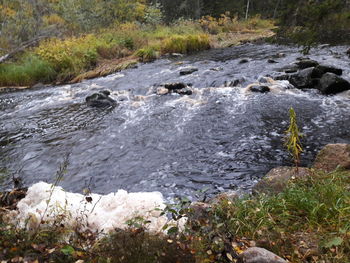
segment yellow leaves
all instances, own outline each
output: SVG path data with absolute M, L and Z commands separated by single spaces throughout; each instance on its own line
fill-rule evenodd
M 63 25 L 65 24 L 65 20 L 57 14 L 51 14 L 49 15 L 43 16 L 43 18 L 44 24 L 49 25 Z
M 16 11 L 8 7 L 7 7 L 0 5 L 0 15 L 3 17 L 11 18 L 15 16 L 16 15 Z

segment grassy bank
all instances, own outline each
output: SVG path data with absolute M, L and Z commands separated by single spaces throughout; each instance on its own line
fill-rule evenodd
M 241 41 L 267 36 L 273 27 L 272 21 L 261 19 L 257 17 L 244 21 L 240 21 L 223 15 L 220 19 L 206 17 L 198 21 L 180 21 L 171 25 L 144 25 L 133 23 L 120 24 L 112 28 L 100 31 L 97 33 L 59 39 L 54 38 L 43 41 L 38 46 L 27 51 L 8 63 L 0 63 L 0 86 L 29 86 L 39 83 L 58 83 L 77 82 L 85 78 L 103 76 L 128 67 L 134 64 L 138 61 L 145 62 L 151 61 L 167 53 L 179 53 L 186 54 L 196 52 L 214 47 L 225 46 L 237 44 Z
M 292 262 L 350 262 L 350 171 L 338 170 L 331 173 L 316 172 L 310 177 L 294 179 L 284 191 L 276 195 L 263 195 L 249 196 L 239 199 L 222 198 L 210 207 L 205 205 L 202 210 L 188 209 L 188 202 L 183 202 L 166 210 L 174 218 L 178 218 L 182 215 L 190 216 L 185 232 L 179 234 L 173 229 L 169 235 L 152 235 L 145 232 L 142 226 L 148 222 L 139 223 L 131 222 L 128 231 L 117 230 L 100 240 L 96 239 L 96 233 L 80 231 L 77 227 L 71 228 L 62 224 L 61 218 L 48 227 L 42 227 L 33 231 L 25 231 L 7 223 L 3 218 L 0 222 L 0 260 L 19 260 L 62 262 L 75 262 L 80 259 L 86 262 L 235 262 L 236 256 L 250 246 L 256 246 L 263 247 Z

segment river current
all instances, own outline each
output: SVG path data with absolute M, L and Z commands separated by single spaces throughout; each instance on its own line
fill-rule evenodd
M 162 59 L 104 77 L 85 81 L 79 84 L 56 86 L 5 93 L 0 94 L 0 191 L 12 187 L 11 175 L 21 176 L 26 186 L 41 181 L 54 182 L 56 171 L 66 157 L 69 161 L 64 178 L 59 184 L 67 190 L 79 192 L 88 187 L 94 192 L 106 194 L 121 189 L 133 192 L 147 191 L 159 191 L 169 198 L 177 195 L 194 196 L 196 192 L 205 189 L 211 194 L 232 190 L 249 191 L 256 182 L 272 168 L 283 165 L 292 165 L 292 161 L 283 146 L 284 133 L 288 126 L 290 106 L 295 109 L 303 138 L 304 153 L 301 158 L 303 166 L 310 166 L 318 150 L 328 143 L 350 143 L 350 96 L 324 96 L 313 90 L 288 89 L 284 92 L 260 94 L 244 92 L 242 87 L 258 80 L 261 76 L 277 75 L 276 69 L 295 61 L 301 55 L 298 48 L 285 46 L 248 44 L 236 47 L 206 51 L 195 55 L 179 58 Z M 325 47 L 311 50 L 310 58 L 326 64 L 344 69 L 343 78 L 350 80 L 350 59 L 345 56 L 345 47 Z M 102 89 L 109 89 L 119 105 L 112 109 L 89 108 L 85 103 L 85 97 Z M 169 82 L 179 82 L 190 83 L 195 91 L 192 96 L 171 95 L 159 96 L 154 94 L 154 86 Z M 190 75 L 180 76 L 178 71 L 188 66 L 197 67 L 198 71 Z M 285 57 L 276 58 L 277 63 L 269 64 L 266 60 L 279 53 L 285 53 Z M 226 83 L 237 80 L 240 87 L 224 87 Z M 249 62 L 240 64 L 241 58 L 247 58 Z

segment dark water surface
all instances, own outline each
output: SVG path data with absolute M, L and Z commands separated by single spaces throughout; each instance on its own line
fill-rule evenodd
M 93 192 L 106 193 L 122 188 L 131 191 L 159 191 L 169 197 L 179 194 L 192 196 L 198 189 L 209 188 L 210 193 L 237 189 L 248 190 L 270 169 L 277 166 L 292 164 L 284 149 L 282 139 L 288 124 L 288 111 L 291 106 L 296 110 L 300 127 L 305 136 L 303 140 L 305 150 L 302 159 L 304 165 L 310 165 L 317 151 L 327 143 L 350 142 L 350 98 L 345 96 L 323 96 L 314 91 L 288 90 L 282 93 L 248 94 L 238 87 L 222 87 L 224 82 L 239 79 L 243 86 L 255 81 L 261 76 L 277 74 L 274 69 L 292 62 L 301 55 L 296 48 L 270 45 L 246 45 L 237 47 L 207 51 L 196 55 L 174 60 L 163 59 L 115 74 L 77 84 L 0 94 L 0 171 L 2 190 L 11 186 L 11 179 L 4 174 L 15 173 L 23 177 L 26 186 L 42 180 L 54 182 L 55 173 L 65 156 L 69 155 L 68 170 L 61 184 L 66 190 L 81 192 L 88 184 Z M 313 49 L 309 57 L 324 63 L 344 68 L 343 78 L 350 79 L 350 59 L 343 55 L 338 58 L 337 53 L 344 54 L 346 47 L 332 47 L 324 49 Z M 84 97 L 102 89 L 111 89 L 113 98 L 120 100 L 118 107 L 109 110 L 90 108 L 84 104 Z M 155 96 L 152 87 L 158 84 L 176 81 L 194 84 L 194 95 L 181 97 L 175 95 Z M 197 67 L 199 71 L 187 76 L 179 76 L 180 69 L 189 65 Z M 284 58 L 276 59 L 279 64 L 268 64 L 267 59 L 280 51 L 288 55 Z M 242 58 L 250 58 L 248 63 L 238 64 Z

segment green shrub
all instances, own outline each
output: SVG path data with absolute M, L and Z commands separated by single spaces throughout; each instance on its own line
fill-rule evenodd
M 135 52 L 135 56 L 139 57 L 141 61 L 146 62 L 152 61 L 153 60 L 157 58 L 159 52 L 153 47 L 147 47 L 145 48 L 139 49 L 139 50 Z
M 31 54 L 26 54 L 21 60 L 16 63 L 6 64 L 0 64 L 0 86 L 21 86 L 32 85 L 38 82 L 48 83 L 54 80 L 57 74 L 51 65 L 46 61 L 35 55 Z

